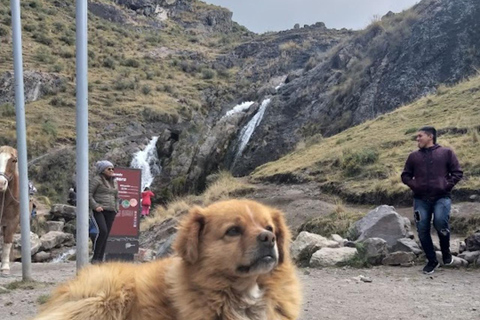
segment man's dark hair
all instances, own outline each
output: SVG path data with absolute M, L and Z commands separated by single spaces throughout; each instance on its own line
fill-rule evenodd
M 427 126 L 420 128 L 419 131 L 422 131 L 432 135 L 433 137 L 433 143 L 436 144 L 437 138 L 437 132 L 435 128 L 431 126 Z

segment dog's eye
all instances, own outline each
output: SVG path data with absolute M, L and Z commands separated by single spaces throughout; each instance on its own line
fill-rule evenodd
M 226 232 L 225 235 L 230 236 L 237 236 L 241 234 L 241 228 L 237 226 L 232 226 L 234 227 L 230 227 Z
M 271 232 L 273 232 L 273 227 L 269 225 L 265 227 L 265 229 Z

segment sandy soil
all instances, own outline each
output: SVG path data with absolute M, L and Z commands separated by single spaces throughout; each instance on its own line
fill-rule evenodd
M 377 319 L 381 320 L 452 319 L 464 320 L 480 319 L 480 300 L 478 296 L 480 285 L 480 269 L 438 269 L 432 277 L 421 274 L 422 264 L 408 268 L 394 267 L 377 267 L 369 269 L 336 268 L 316 269 L 299 269 L 299 275 L 302 281 L 304 298 L 303 313 L 299 320 L 341 319 L 366 320 Z M 19 288 L 0 294 L 0 320 L 22 320 L 31 319 L 38 310 L 39 301 L 54 288 L 55 284 L 66 280 L 75 276 L 75 262 L 62 263 L 33 264 L 32 271 L 33 279 L 41 283 L 25 289 Z M 286 186 L 263 185 L 247 197 L 278 207 L 286 213 L 289 224 L 295 229 L 306 219 L 331 212 L 335 205 L 331 199 L 323 195 L 313 186 L 306 185 Z M 0 286 L 8 287 L 10 283 L 21 280 L 21 263 L 13 263 L 12 274 L 10 278 L 0 278 Z M 399 212 L 407 216 L 411 213 L 411 208 L 399 208 Z M 374 207 L 350 207 L 351 210 L 360 210 L 366 212 Z M 359 276 L 369 277 L 373 282 L 367 283 L 359 280 Z
M 421 265 L 408 268 L 380 267 L 368 269 L 334 268 L 320 269 L 300 269 L 299 274 L 303 286 L 304 302 L 301 320 L 333 319 L 338 320 L 366 320 L 377 319 L 381 320 L 450 319 L 467 320 L 480 318 L 480 299 L 478 299 L 478 290 L 480 283 L 480 271 L 476 270 L 439 269 L 431 276 L 425 276 L 420 272 Z M 31 319 L 38 310 L 38 299 L 51 291 L 55 283 L 63 281 L 75 275 L 75 262 L 51 264 L 33 264 L 33 278 L 41 283 L 34 288 L 24 289 L 19 288 L 0 295 L 0 320 L 22 320 Z M 0 286 L 5 286 L 14 281 L 21 280 L 21 264 L 14 263 L 11 278 L 0 278 Z M 367 284 L 358 279 L 360 275 L 370 278 L 372 282 Z

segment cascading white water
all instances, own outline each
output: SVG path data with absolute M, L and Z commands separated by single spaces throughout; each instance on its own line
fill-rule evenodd
M 130 167 L 140 169 L 142 170 L 142 192 L 145 187 L 150 187 L 151 184 L 156 176 L 161 173 L 161 167 L 159 163 L 156 146 L 157 141 L 159 137 L 153 137 L 145 149 L 138 152 L 134 154 Z
M 241 102 L 243 103 L 237 105 L 232 109 L 227 112 L 222 118 L 222 119 L 228 117 L 229 117 L 237 113 L 239 113 L 249 109 L 254 103 L 255 102 L 249 101 L 245 102 Z
M 75 248 L 71 248 L 71 249 L 52 259 L 51 263 L 59 263 L 68 261 L 70 257 L 71 257 L 76 254 L 76 250 Z
M 259 109 L 252 119 L 243 127 L 240 133 L 238 146 L 233 163 L 235 164 L 237 160 L 242 154 L 250 139 L 256 127 L 259 125 L 263 118 L 266 108 L 270 103 L 272 99 L 268 98 L 263 100 L 261 105 Z

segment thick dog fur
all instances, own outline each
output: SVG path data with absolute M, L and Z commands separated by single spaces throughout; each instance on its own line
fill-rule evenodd
M 280 211 L 249 200 L 230 200 L 213 204 L 206 208 L 194 207 L 180 225 L 174 246 L 177 256 L 144 264 L 111 263 L 90 266 L 81 271 L 77 278 L 57 288 L 36 319 L 41 320 L 247 320 L 292 320 L 298 318 L 301 301 L 298 281 L 289 254 L 290 234 Z

